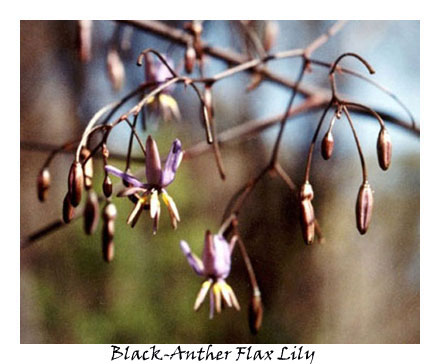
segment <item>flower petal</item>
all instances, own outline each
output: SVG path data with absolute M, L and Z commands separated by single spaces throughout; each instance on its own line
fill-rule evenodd
M 214 297 L 215 308 L 217 313 L 220 313 L 221 311 L 221 290 L 218 283 L 214 283 L 212 289 Z
M 164 115 L 166 115 L 166 119 L 172 119 L 179 120 L 182 118 L 181 117 L 177 101 L 171 96 L 167 94 L 163 93 L 162 93 L 158 96 L 159 100 L 159 103 L 163 111 Z
M 218 285 L 220 289 L 221 294 L 228 307 L 232 307 L 232 303 L 230 295 L 228 290 L 226 286 L 228 285 L 222 280 L 218 280 Z
M 181 143 L 179 139 L 175 139 L 172 145 L 164 166 L 162 174 L 162 179 L 161 183 L 162 187 L 166 187 L 175 179 L 175 175 L 178 168 L 182 160 L 183 154 Z
M 186 258 L 189 264 L 193 269 L 197 275 L 204 275 L 204 267 L 202 262 L 196 255 L 192 253 L 190 248 L 186 241 L 182 240 L 180 242 L 180 246 L 182 251 Z
M 157 190 L 152 190 L 151 194 L 150 203 L 150 214 L 151 218 L 155 218 L 156 216 L 160 214 L 160 203 Z
M 145 160 L 146 166 L 146 174 L 147 182 L 150 184 L 159 186 L 161 182 L 162 172 L 160 157 L 157 145 L 154 139 L 149 135 L 146 141 L 146 156 Z
M 130 196 L 138 192 L 145 192 L 146 190 L 145 188 L 141 187 L 129 187 L 121 191 L 117 194 L 117 197 L 125 197 Z
M 115 167 L 106 164 L 105 168 L 106 172 L 116 176 L 120 178 L 133 185 L 133 187 L 139 187 L 144 188 L 147 186 L 144 184 L 135 177 L 122 171 Z
M 176 205 L 174 201 L 167 193 L 163 188 L 162 191 L 162 198 L 164 202 L 168 209 L 170 216 L 173 228 L 176 229 L 177 227 L 177 222 L 180 222 L 180 218 Z
M 198 310 L 205 299 L 207 294 L 208 293 L 212 283 L 212 281 L 211 279 L 204 281 L 201 288 L 196 298 L 196 300 L 194 306 L 194 310 L 196 311 Z
M 135 206 L 129 216 L 127 220 L 127 224 L 131 225 L 131 227 L 134 227 L 138 220 L 140 216 L 147 201 L 147 196 L 142 196 L 144 197 L 139 198 Z

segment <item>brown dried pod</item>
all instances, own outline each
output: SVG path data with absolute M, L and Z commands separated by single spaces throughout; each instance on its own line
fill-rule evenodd
M 310 199 L 305 198 L 300 203 L 300 222 L 303 238 L 306 244 L 312 244 L 314 240 L 315 229 L 315 225 L 314 223 L 315 219 L 313 206 Z
M 84 228 L 85 232 L 89 235 L 93 234 L 97 227 L 99 220 L 99 204 L 97 195 L 95 191 L 90 190 L 88 194 L 84 214 Z
M 204 98 L 205 104 L 207 108 L 209 119 L 213 119 L 212 118 L 214 115 L 213 100 L 212 91 L 212 87 L 210 86 L 206 86 L 204 92 Z
M 123 63 L 120 58 L 119 53 L 115 49 L 111 49 L 107 56 L 107 67 L 108 75 L 112 85 L 113 89 L 117 91 L 120 90 L 124 82 L 125 76 L 125 71 Z
M 322 140 L 321 149 L 322 157 L 326 160 L 330 159 L 332 155 L 334 146 L 334 139 L 331 130 L 327 131 L 327 132 Z
M 279 28 L 277 23 L 273 21 L 266 21 L 266 23 L 264 31 L 263 42 L 263 46 L 266 52 L 269 52 L 273 47 L 275 43 L 278 33 Z
M 74 161 L 70 169 L 68 181 L 68 188 L 70 200 L 71 204 L 75 207 L 78 206 L 81 200 L 82 193 L 84 180 L 83 170 L 80 162 Z
M 108 198 L 109 197 L 112 195 L 112 183 L 110 178 L 107 174 L 103 182 L 103 187 L 102 185 L 104 195 Z
M 252 334 L 256 335 L 261 327 L 263 318 L 263 307 L 260 294 L 258 291 L 258 294 L 253 294 L 252 298 L 249 305 L 248 313 L 249 327 Z
M 92 26 L 93 22 L 90 20 L 78 20 L 77 23 L 77 40 L 78 54 L 81 62 L 86 63 L 91 59 L 92 37 Z
M 110 154 L 109 150 L 106 144 L 103 144 L 102 147 L 102 155 L 104 159 L 108 159 Z
M 392 147 L 391 139 L 389 134 L 386 128 L 382 128 L 379 134 L 377 142 L 377 151 L 378 159 L 380 167 L 384 170 L 388 169 L 391 163 Z
M 114 256 L 114 241 L 112 240 L 109 241 L 103 240 L 103 257 L 105 261 L 109 263 L 113 260 Z
M 49 169 L 46 167 L 40 171 L 38 176 L 37 179 L 37 187 L 38 197 L 41 202 L 43 202 L 46 200 L 49 187 L 50 187 L 50 183 L 51 181 Z
M 192 45 L 188 45 L 185 52 L 185 71 L 189 74 L 191 74 L 193 70 L 195 63 L 196 57 L 196 53 L 194 48 Z
M 311 184 L 307 181 L 301 186 L 300 193 L 300 199 L 301 201 L 306 199 L 313 200 L 314 196 L 313 188 L 312 188 Z
M 80 159 L 82 164 L 86 159 L 87 159 L 87 162 L 83 165 L 84 181 L 84 185 L 86 189 L 87 190 L 88 190 L 92 187 L 93 171 L 93 161 L 92 157 L 88 158 L 89 157 L 91 153 L 89 149 L 85 147 L 84 146 L 81 150 Z
M 371 220 L 373 205 L 373 193 L 371 188 L 368 182 L 364 182 L 360 188 L 359 191 L 356 206 L 356 219 L 357 227 L 359 231 L 362 235 L 366 233 L 368 229 Z
M 68 193 L 67 193 L 63 201 L 63 210 L 62 212 L 63 220 L 66 224 L 70 222 L 74 217 L 75 210 L 71 203 L 71 199 Z

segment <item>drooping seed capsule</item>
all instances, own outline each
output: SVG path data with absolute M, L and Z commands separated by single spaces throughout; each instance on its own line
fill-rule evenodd
M 185 56 L 185 71 L 189 74 L 191 74 L 193 70 L 196 58 L 196 53 L 194 48 L 192 45 L 188 45 L 186 49 Z
M 83 170 L 80 162 L 74 161 L 70 169 L 68 181 L 68 188 L 70 200 L 71 204 L 75 207 L 78 206 L 81 200 L 82 193 L 84 180 Z
M 97 227 L 99 219 L 99 204 L 97 195 L 95 191 L 90 190 L 88 194 L 87 200 L 84 213 L 84 228 L 85 232 L 89 235 L 93 234 Z
M 48 168 L 43 168 L 39 173 L 38 177 L 37 178 L 37 187 L 38 197 L 41 202 L 43 202 L 46 200 L 49 187 L 50 187 L 51 178 L 50 177 L 50 173 Z
M 371 188 L 368 182 L 364 182 L 360 188 L 357 199 L 356 208 L 356 219 L 357 227 L 359 231 L 362 235 L 366 233 L 368 229 L 371 220 L 373 205 L 373 193 Z
M 321 147 L 322 157 L 326 160 L 330 159 L 331 156 L 333 152 L 334 144 L 334 139 L 331 130 L 329 130 L 325 135 L 322 141 Z
M 114 225 L 117 213 L 116 206 L 112 203 L 108 203 L 103 210 L 103 219 L 104 221 L 102 235 L 102 239 L 103 257 L 106 262 L 112 261 L 114 256 L 114 243 L 113 239 L 114 237 L 115 225 Z
M 83 147 L 81 150 L 80 159 L 82 164 L 87 158 L 87 162 L 83 164 L 84 182 L 85 189 L 88 190 L 92 187 L 93 171 L 93 160 L 91 157 L 89 158 L 90 154 L 90 150 L 87 148 Z
M 300 193 L 300 199 L 301 201 L 307 199 L 313 200 L 314 196 L 313 188 L 312 188 L 311 184 L 307 181 L 301 186 Z
M 252 334 L 256 335 L 261 327 L 263 318 L 263 307 L 260 294 L 253 294 L 251 301 L 249 305 L 248 313 L 249 327 Z
M 125 71 L 123 63 L 120 58 L 119 53 L 113 49 L 108 52 L 107 58 L 107 67 L 108 75 L 112 85 L 113 89 L 116 91 L 120 90 L 124 82 L 125 76 Z
M 277 23 L 273 21 L 266 21 L 266 23 L 264 31 L 263 42 L 263 46 L 266 52 L 270 51 L 273 47 L 275 43 L 278 33 L 279 28 Z
M 315 229 L 315 225 L 314 223 L 315 219 L 313 206 L 310 199 L 305 199 L 300 202 L 300 222 L 303 238 L 306 244 L 312 244 L 314 240 Z
M 90 20 L 78 20 L 77 23 L 77 42 L 78 54 L 81 62 L 85 63 L 89 61 L 91 57 L 92 39 L 92 26 L 93 22 Z
M 389 134 L 386 128 L 382 128 L 379 134 L 377 142 L 377 151 L 378 159 L 380 167 L 384 170 L 388 169 L 391 163 L 392 147 L 391 139 Z
M 63 209 L 62 214 L 63 220 L 66 224 L 70 222 L 74 217 L 75 210 L 71 203 L 71 200 L 69 194 L 67 193 L 63 201 Z
M 112 195 L 112 183 L 110 178 L 107 174 L 103 182 L 103 187 L 102 185 L 104 195 L 108 198 L 109 197 Z
M 212 91 L 212 87 L 210 86 L 206 86 L 204 92 L 204 99 L 205 103 L 208 113 L 209 120 L 211 120 L 213 118 L 214 114 L 213 102 Z

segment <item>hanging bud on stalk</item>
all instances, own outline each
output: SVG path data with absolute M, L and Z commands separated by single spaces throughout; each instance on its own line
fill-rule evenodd
M 70 169 L 68 181 L 68 194 L 70 198 L 70 201 L 73 206 L 74 207 L 78 206 L 81 200 L 84 181 L 84 176 L 82 167 L 80 162 L 74 161 Z
M 93 22 L 90 20 L 78 20 L 77 23 L 77 42 L 78 54 L 81 62 L 86 63 L 91 59 L 92 37 L 92 28 Z
M 109 51 L 107 58 L 107 67 L 108 73 L 113 89 L 116 91 L 120 90 L 124 82 L 125 77 L 125 73 L 124 66 L 121 60 L 118 52 L 114 49 Z
M 378 159 L 380 167 L 384 170 L 388 169 L 391 163 L 392 147 L 391 139 L 389 134 L 386 128 L 382 128 L 379 134 L 377 142 L 377 149 Z
M 70 222 L 74 217 L 74 212 L 75 212 L 74 208 L 71 203 L 71 199 L 69 195 L 69 193 L 67 193 L 63 201 L 63 210 L 62 212 L 63 220 L 66 224 Z
M 97 227 L 99 219 L 99 204 L 97 195 L 95 191 L 91 190 L 88 193 L 87 200 L 84 213 L 84 228 L 85 232 L 89 235 L 93 234 Z
M 204 92 L 204 100 L 206 108 L 207 108 L 209 120 L 210 120 L 213 118 L 214 114 L 213 103 L 212 90 L 212 86 L 206 86 Z
M 84 181 L 84 185 L 86 189 L 87 190 L 88 190 L 92 187 L 93 169 L 93 160 L 91 157 L 89 158 L 90 154 L 91 154 L 89 149 L 85 147 L 84 146 L 81 150 L 80 158 L 82 164 L 87 158 L 87 162 L 83 165 Z
M 278 33 L 279 29 L 277 23 L 273 21 L 266 21 L 265 24 L 264 34 L 263 41 L 263 46 L 266 52 L 269 52 L 273 47 L 275 43 Z
M 37 179 L 37 187 L 38 197 L 41 202 L 43 202 L 46 200 L 49 187 L 50 187 L 51 178 L 50 177 L 49 169 L 45 167 L 40 171 L 38 176 Z
M 117 213 L 116 207 L 113 203 L 109 203 L 104 207 L 103 214 L 103 219 L 104 221 L 102 234 L 103 250 L 103 257 L 106 262 L 112 261 L 114 256 L 114 243 L 113 239 L 114 237 L 115 225 L 114 225 Z
M 196 52 L 193 46 L 192 45 L 188 45 L 185 52 L 185 71 L 189 74 L 191 74 L 193 70 L 196 58 Z
M 314 240 L 315 228 L 315 219 L 313 206 L 311 202 L 314 196 L 312 187 L 308 181 L 301 187 L 300 194 L 300 222 L 303 238 L 306 244 L 312 244 Z
M 110 177 L 107 175 L 106 175 L 103 182 L 103 192 L 105 196 L 105 197 L 109 198 L 112 194 L 112 183 Z
M 249 307 L 248 313 L 249 325 L 251 333 L 255 335 L 257 334 L 262 324 L 263 316 L 263 307 L 261 299 L 261 295 L 259 291 L 253 293 L 252 298 Z
M 321 147 L 322 157 L 326 160 L 330 159 L 332 155 L 334 146 L 334 139 L 331 130 L 329 130 L 325 135 L 322 141 Z
M 373 193 L 371 187 L 367 181 L 362 184 L 359 190 L 356 206 L 356 219 L 357 227 L 359 231 L 362 235 L 366 233 L 368 229 L 371 220 L 373 205 Z

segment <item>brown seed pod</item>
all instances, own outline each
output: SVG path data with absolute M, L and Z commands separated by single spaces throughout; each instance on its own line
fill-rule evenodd
M 107 174 L 103 182 L 103 187 L 102 185 L 104 195 L 108 198 L 109 197 L 112 195 L 112 183 L 110 178 Z
M 93 24 L 91 20 L 78 20 L 77 23 L 77 40 L 78 54 L 81 62 L 86 63 L 91 59 L 92 37 L 92 24 Z
M 251 299 L 249 306 L 248 313 L 249 327 L 252 334 L 256 335 L 261 327 L 263 318 L 263 307 L 261 299 L 261 295 L 259 294 L 256 295 L 254 294 Z
M 84 185 L 86 189 L 87 190 L 88 190 L 92 187 L 93 169 L 93 159 L 90 157 L 87 161 L 83 166 L 84 180 Z M 90 151 L 88 148 L 84 147 L 81 150 L 80 159 L 82 164 L 90 155 Z
M 205 104 L 207 108 L 209 119 L 210 121 L 214 115 L 213 100 L 212 91 L 212 87 L 210 86 L 206 86 L 204 92 L 204 98 Z
M 191 74 L 193 70 L 196 58 L 196 53 L 194 48 L 192 45 L 188 45 L 186 49 L 185 56 L 185 71 L 189 74 Z
M 272 21 L 266 21 L 263 38 L 263 46 L 265 51 L 268 52 L 271 50 L 275 43 L 278 33 L 278 25 L 276 22 Z
M 81 200 L 83 186 L 84 180 L 83 170 L 80 162 L 74 161 L 70 169 L 68 181 L 68 188 L 70 200 L 71 204 L 75 207 L 78 206 Z
M 103 243 L 103 257 L 105 261 L 109 263 L 113 260 L 114 256 L 114 242 L 113 240 L 107 241 L 104 240 Z
M 303 238 L 306 244 L 312 244 L 314 240 L 315 229 L 315 225 L 314 223 L 315 219 L 313 206 L 310 199 L 303 199 L 300 203 L 300 222 Z
M 37 187 L 38 197 L 41 202 L 44 202 L 47 198 L 48 188 L 49 190 L 51 180 L 50 175 L 49 169 L 45 167 L 40 171 L 38 176 L 37 179 Z
M 102 237 L 103 257 L 106 262 L 112 261 L 114 254 L 114 240 L 113 242 L 115 227 L 114 223 L 117 215 L 117 211 L 115 205 L 112 203 L 107 203 L 103 210 L 103 216 L 104 222 L 103 226 Z
M 377 151 L 378 159 L 380 167 L 384 170 L 388 169 L 391 163 L 392 147 L 391 139 L 389 134 L 386 128 L 382 128 L 379 134 L 377 142 Z
M 313 200 L 314 196 L 313 188 L 312 188 L 311 184 L 307 181 L 301 186 L 300 195 L 300 199 L 301 201 L 306 199 Z
M 71 199 L 68 193 L 67 193 L 63 201 L 63 210 L 62 212 L 63 220 L 66 224 L 70 222 L 74 217 L 75 210 L 71 203 Z
M 362 184 L 359 190 L 356 206 L 356 219 L 357 227 L 359 231 L 362 235 L 366 233 L 368 229 L 371 220 L 373 205 L 373 193 L 371 188 L 368 182 Z
M 87 200 L 84 213 L 84 228 L 85 232 L 89 235 L 93 234 L 97 227 L 99 219 L 99 204 L 97 195 L 94 190 L 90 190 L 88 194 Z
M 117 91 L 120 90 L 124 82 L 125 76 L 125 71 L 124 66 L 120 58 L 119 53 L 113 49 L 108 52 L 107 58 L 107 67 L 108 75 L 112 85 L 113 89 Z
M 329 130 L 325 135 L 323 139 L 322 140 L 321 149 L 322 157 L 326 160 L 330 159 L 331 156 L 333 152 L 334 144 L 334 139 L 331 130 Z

